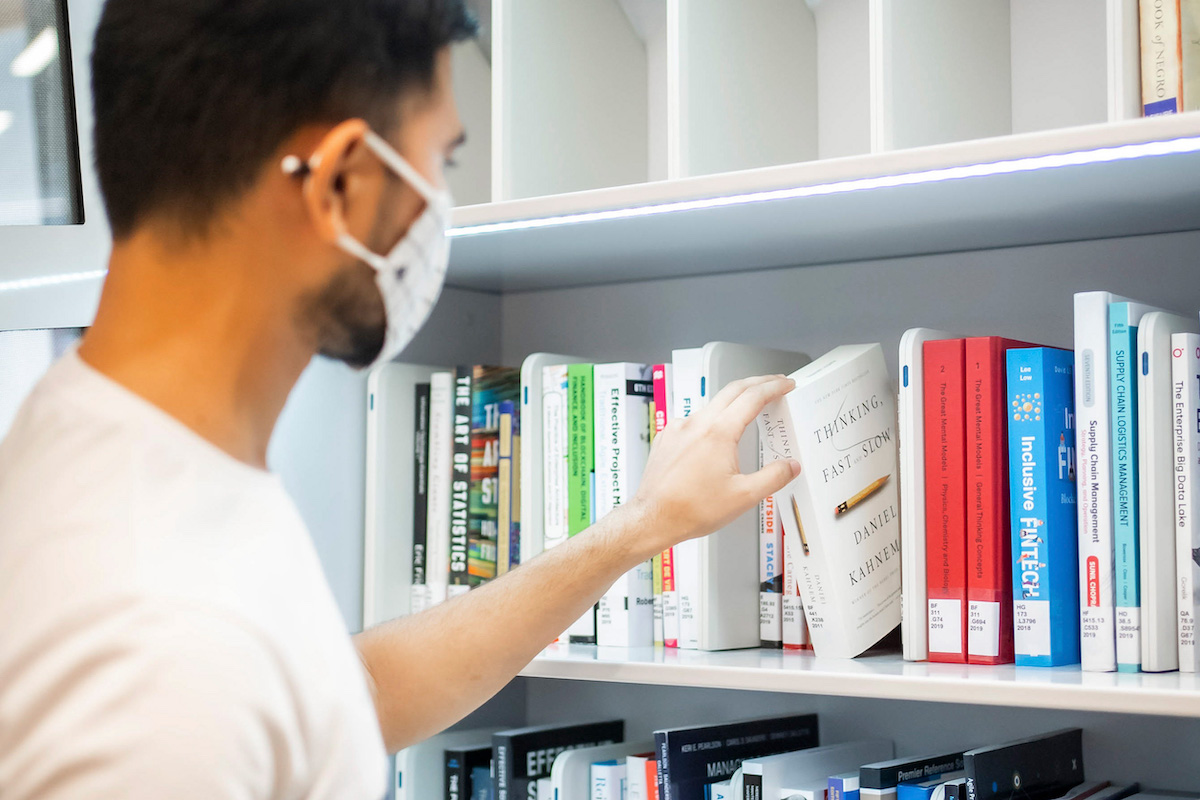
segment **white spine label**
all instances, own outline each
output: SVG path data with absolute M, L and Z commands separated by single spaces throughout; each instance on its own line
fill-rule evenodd
M 986 657 L 999 657 L 1000 623 L 1000 604 L 995 602 L 969 602 L 968 634 L 968 652 L 972 655 Z
M 1014 643 L 1016 654 L 1033 657 L 1049 656 L 1051 652 L 1051 618 L 1049 601 L 1019 601 L 1014 603 Z
M 929 648 L 931 652 L 961 654 L 963 650 L 961 626 L 961 601 L 954 599 L 931 599 L 929 601 Z
M 1119 665 L 1140 665 L 1141 661 L 1140 607 L 1117 607 L 1116 612 L 1117 659 Z

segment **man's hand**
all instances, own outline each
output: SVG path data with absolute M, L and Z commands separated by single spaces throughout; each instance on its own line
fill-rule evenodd
M 754 473 L 743 475 L 738 462 L 738 444 L 746 431 L 766 405 L 794 389 L 795 382 L 781 375 L 743 379 L 729 384 L 706 405 L 690 417 L 672 420 L 656 439 L 634 501 L 649 524 L 639 535 L 654 539 L 650 552 L 658 553 L 684 540 L 705 535 L 720 529 L 767 497 L 787 485 L 801 471 L 798 461 L 777 461 Z
M 638 564 L 681 541 L 714 532 L 783 487 L 799 473 L 798 462 L 777 462 L 753 474 L 742 475 L 738 461 L 738 442 L 763 408 L 793 388 L 793 382 L 780 376 L 745 379 L 729 385 L 690 418 L 672 421 L 655 442 L 635 499 L 615 509 L 591 528 L 496 580 L 428 611 L 381 625 L 355 638 L 368 675 L 386 744 L 393 751 L 447 728 L 490 698 L 524 668 L 534 656 L 596 602 L 618 578 Z

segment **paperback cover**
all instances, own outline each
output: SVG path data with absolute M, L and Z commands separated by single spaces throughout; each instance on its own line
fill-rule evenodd
M 848 742 L 747 759 L 742 762 L 743 780 L 743 800 L 755 800 L 783 797 L 785 789 L 811 786 L 827 789 L 830 775 L 840 773 L 866 761 L 870 762 L 881 757 L 891 757 L 894 753 L 893 742 L 879 739 Z
M 1139 365 L 1138 376 L 1138 447 L 1140 494 L 1139 513 L 1140 596 L 1142 608 L 1142 670 L 1152 672 L 1178 670 L 1178 608 L 1176 600 L 1175 498 L 1171 335 L 1184 332 L 1200 333 L 1196 317 L 1154 312 L 1144 317 L 1138 330 Z
M 828 779 L 827 792 L 828 800 L 859 800 L 859 777 L 858 768 L 847 772 L 832 776 Z
M 813 648 L 818 656 L 854 657 L 868 649 L 900 623 L 900 570 L 895 401 L 880 345 L 841 346 L 791 375 L 797 387 L 784 398 L 769 404 L 759 417 L 759 433 L 774 458 L 795 458 L 801 465 L 801 473 L 775 497 L 786 531 L 800 542 L 796 569 Z
M 648 365 L 621 363 L 596 365 L 594 375 L 596 422 L 596 517 L 600 519 L 615 508 L 628 502 L 636 493 L 649 453 L 649 405 L 653 397 L 652 373 Z M 650 563 L 639 565 L 618 580 L 600 600 L 597 611 L 597 643 L 603 646 L 651 646 L 653 642 L 653 589 Z
M 1078 470 L 1079 556 L 1081 604 L 1081 660 L 1083 669 L 1089 671 L 1112 671 L 1116 669 L 1116 655 L 1113 586 L 1113 494 L 1111 445 L 1109 317 L 1109 304 L 1127 300 L 1107 292 L 1076 293 L 1074 301 L 1075 365 Z
M 568 383 L 567 410 L 568 458 L 567 493 L 568 536 L 573 536 L 587 529 L 595 518 L 595 485 L 594 370 L 593 364 L 572 364 L 567 367 Z M 569 629 L 569 642 L 575 644 L 597 644 L 597 610 L 595 606 L 583 614 Z
M 620 720 L 569 725 L 549 725 L 515 729 L 497 732 L 492 739 L 496 800 L 533 800 L 536 796 L 537 779 L 549 777 L 555 756 L 565 751 L 621 742 L 624 738 L 624 722 Z
M 428 589 L 426 585 L 426 565 L 428 506 L 428 469 L 429 441 L 430 383 L 415 383 L 414 451 L 413 456 L 414 475 L 413 498 L 413 532 L 411 586 L 411 610 L 415 614 L 428 606 Z
M 517 404 L 512 401 L 503 401 L 500 406 L 500 421 L 498 487 L 498 543 L 497 574 L 505 574 L 519 563 L 520 545 L 520 489 L 520 418 Z
M 569 535 L 568 486 L 569 464 L 568 407 L 568 365 L 556 365 L 544 367 L 542 386 L 543 441 L 544 511 L 543 520 L 544 550 L 566 541 Z
M 1053 800 L 1085 780 L 1084 772 L 1081 730 L 1075 727 L 1003 744 L 967 751 L 964 755 L 968 800 Z
M 663 642 L 666 647 L 674 648 L 678 647 L 679 628 L 679 608 L 674 566 L 674 548 L 663 551 L 660 557 L 661 571 L 661 598 L 663 625 Z M 674 412 L 674 370 L 672 364 L 668 363 L 655 366 L 653 372 L 655 414 L 654 419 L 654 428 L 656 433 L 662 433 Z
M 472 371 L 471 481 L 468 522 L 468 569 L 470 586 L 477 586 L 497 576 L 498 535 L 500 406 L 505 402 L 515 403 L 519 398 L 520 385 L 519 370 L 505 367 L 475 366 Z
M 908 757 L 862 764 L 858 770 L 860 796 L 861 800 L 879 800 L 895 798 L 899 784 L 908 781 L 925 781 L 964 769 L 963 753 L 954 752 L 917 757 Z
M 473 401 L 472 384 L 475 370 L 468 366 L 458 366 L 454 379 L 453 432 L 453 479 L 451 487 L 450 536 L 450 573 L 448 595 L 454 596 L 470 589 L 470 501 L 472 477 L 472 405 Z
M 760 719 L 709 726 L 682 727 L 656 731 L 654 735 L 658 760 L 659 797 L 663 800 L 694 800 L 705 797 L 705 786 L 730 778 L 745 759 L 814 747 L 819 744 L 817 715 L 812 714 Z
M 1113 530 L 1114 544 L 1114 599 L 1117 669 L 1124 672 L 1138 672 L 1141 667 L 1141 608 L 1140 591 L 1138 442 L 1138 400 L 1136 371 L 1138 326 L 1143 316 L 1153 310 L 1136 303 L 1118 302 L 1110 305 L 1110 406 L 1112 417 Z
M 700 549 L 698 539 L 677 544 L 673 549 L 673 573 L 677 595 L 679 626 L 677 646 L 682 649 L 697 649 L 699 645 L 699 610 L 701 586 Z M 672 354 L 673 376 L 673 403 L 670 419 L 680 419 L 688 417 L 704 403 L 702 380 L 703 348 L 675 349 Z
M 1014 349 L 1008 352 L 1009 444 L 1013 562 L 1011 590 L 1014 613 L 1016 663 L 1021 666 L 1057 666 L 1079 662 L 1078 519 L 1076 504 L 1076 472 L 1073 385 L 1074 355 L 1068 351 L 1051 348 Z
M 429 489 L 427 510 L 426 605 L 433 605 L 446 599 L 450 568 L 450 547 L 452 492 L 454 476 L 453 463 L 453 411 L 454 373 L 442 372 L 431 375 L 429 443 Z
M 1012 579 L 1012 553 L 1010 537 L 1005 353 L 1011 348 L 1034 346 L 1027 343 L 995 337 L 966 338 L 964 346 L 968 437 L 968 471 L 968 562 L 967 577 L 968 623 L 967 658 L 969 663 L 996 664 L 1013 662 Z
M 481 768 L 488 773 L 491 764 L 492 750 L 490 742 L 475 745 L 449 747 L 444 752 L 445 786 L 445 800 L 472 800 L 476 797 L 473 777 L 474 771 Z
M 1200 650 L 1196 641 L 1196 623 L 1200 609 L 1200 519 L 1197 515 L 1197 481 L 1200 477 L 1200 335 L 1185 333 L 1172 336 L 1172 353 L 1174 405 L 1176 507 L 1176 540 L 1179 668 L 1181 672 L 1200 672 Z
M 965 663 L 967 635 L 966 580 L 966 515 L 965 340 L 928 341 L 924 344 L 926 460 L 926 562 L 928 609 L 928 657 L 930 661 Z

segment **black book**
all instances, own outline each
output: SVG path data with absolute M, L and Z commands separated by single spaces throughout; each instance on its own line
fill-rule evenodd
M 816 747 L 819 743 L 817 714 L 806 714 L 704 726 L 695 726 L 656 731 L 654 735 L 658 768 L 659 800 L 698 800 L 705 797 L 705 786 L 729 779 L 740 766 L 743 760 Z
M 1081 728 L 1062 730 L 999 745 L 971 750 L 964 753 L 964 767 L 966 772 L 968 800 L 1053 800 L 1085 780 L 1084 773 Z
M 472 420 L 473 369 L 469 366 L 458 366 L 455 377 L 452 421 L 453 456 L 452 465 L 450 555 L 449 583 L 453 594 L 456 586 L 460 592 L 469 587 L 469 507 L 471 478 L 472 442 L 471 432 Z
M 568 750 L 624 742 L 624 723 L 621 719 L 602 722 L 568 725 L 549 725 L 503 731 L 494 734 L 492 741 L 496 796 L 496 800 L 536 800 L 536 785 L 539 778 L 549 777 L 555 757 Z
M 932 779 L 943 774 L 964 770 L 964 759 L 961 752 L 912 758 L 895 759 L 862 766 L 859 771 L 860 800 L 891 798 L 896 797 L 898 783 L 906 781 L 923 781 Z
M 967 793 L 965 781 L 954 781 L 945 785 L 944 800 L 967 800 Z
M 473 772 L 478 769 L 488 770 L 492 757 L 492 749 L 490 741 L 476 745 L 451 748 L 444 750 L 445 788 L 445 800 L 473 800 L 474 794 L 472 779 Z
M 428 476 L 430 388 L 430 383 L 417 383 L 415 389 L 414 446 L 413 544 L 412 549 L 412 585 L 421 586 L 427 584 L 426 571 L 427 526 L 428 506 Z

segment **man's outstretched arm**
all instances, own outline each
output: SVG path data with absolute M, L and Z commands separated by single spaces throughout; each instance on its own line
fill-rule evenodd
M 380 625 L 359 635 L 355 641 L 370 678 L 384 739 L 391 752 L 445 729 L 478 707 L 506 685 L 531 659 L 597 601 L 621 575 L 676 543 L 716 531 L 786 484 L 800 471 L 797 462 L 777 462 L 750 476 L 739 472 L 737 442 L 765 405 L 794 388 L 790 380 L 775 376 L 738 381 L 728 386 L 692 417 L 673 421 L 655 440 L 636 497 L 580 534 L 488 584 L 427 611 Z

